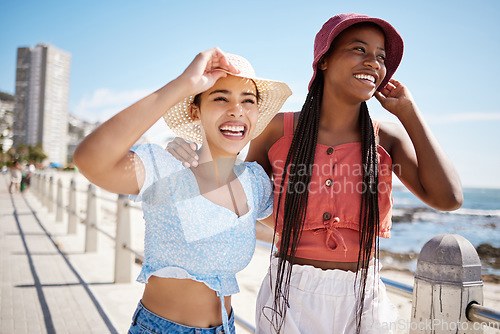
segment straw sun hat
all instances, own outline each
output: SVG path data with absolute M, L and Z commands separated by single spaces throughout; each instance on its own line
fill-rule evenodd
M 264 129 L 281 108 L 286 100 L 292 93 L 288 85 L 282 82 L 258 78 L 255 76 L 255 72 L 248 60 L 240 56 L 232 54 L 225 54 L 229 62 L 241 72 L 234 76 L 251 79 L 255 84 L 259 93 L 260 98 L 258 102 L 259 113 L 255 131 L 252 139 L 256 138 Z M 199 122 L 193 122 L 189 114 L 189 106 L 193 101 L 195 96 L 188 96 L 165 113 L 163 117 L 168 126 L 176 135 L 201 145 L 202 141 L 201 128 Z

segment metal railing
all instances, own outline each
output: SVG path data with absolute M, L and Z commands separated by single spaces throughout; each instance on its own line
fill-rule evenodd
M 128 283 L 132 281 L 132 262 L 143 263 L 144 255 L 138 250 L 134 249 L 131 245 L 130 224 L 130 209 L 143 210 L 131 204 L 126 195 L 119 195 L 114 198 L 105 197 L 98 194 L 98 188 L 90 183 L 87 190 L 77 189 L 76 181 L 73 177 L 68 187 L 64 187 L 60 177 L 55 183 L 55 175 L 36 173 L 33 178 L 32 188 L 35 195 L 42 205 L 46 207 L 49 213 L 55 213 L 55 223 L 62 223 L 65 213 L 67 217 L 67 234 L 76 234 L 78 223 L 85 225 L 84 252 L 96 252 L 98 248 L 98 232 L 115 242 L 115 248 L 114 283 Z M 101 218 L 100 201 L 116 204 L 115 218 L 116 224 L 114 234 L 100 226 L 99 222 Z M 82 201 L 78 201 L 78 194 L 83 194 L 86 198 L 86 208 L 79 210 Z
M 55 177 L 47 175 L 36 173 L 33 179 L 32 188 L 40 203 L 47 208 L 49 213 L 55 213 L 55 222 L 62 222 L 65 212 L 67 216 L 67 234 L 77 234 L 77 224 L 82 222 L 85 226 L 85 252 L 95 252 L 97 248 L 97 231 L 115 241 L 115 258 L 114 283 L 127 283 L 132 281 L 132 263 L 142 264 L 144 257 L 141 252 L 132 248 L 131 243 L 131 209 L 141 210 L 141 208 L 132 204 L 126 195 L 119 195 L 114 199 L 98 196 L 96 186 L 89 183 L 87 191 L 77 190 L 76 181 L 72 179 L 69 188 L 64 188 L 60 177 L 55 183 Z M 471 282 L 463 282 L 461 289 L 457 289 L 459 282 L 440 281 L 440 279 L 426 277 L 426 273 L 433 272 L 434 265 L 421 261 L 420 256 L 414 286 L 381 277 L 388 291 L 413 299 L 412 315 L 417 314 L 419 309 L 415 309 L 419 303 L 421 294 L 415 294 L 419 299 L 414 298 L 414 290 L 428 284 L 434 287 L 439 286 L 441 295 L 449 286 L 453 286 L 454 294 L 467 290 L 466 306 L 463 318 L 458 320 L 500 329 L 500 311 L 482 306 L 482 281 L 471 284 Z M 116 202 L 116 226 L 114 236 L 99 226 L 99 201 Z M 235 321 L 241 328 L 253 334 L 255 330 L 253 325 L 235 314 Z M 81 216 L 79 212 L 79 204 L 77 200 L 77 193 L 84 193 L 87 197 L 85 212 L 85 216 Z M 480 297 L 476 300 L 469 296 L 475 296 L 468 289 L 480 289 Z M 272 245 L 258 240 L 259 246 L 271 249 Z M 67 205 L 64 205 L 64 191 L 67 191 Z M 419 267 L 422 262 L 423 274 L 419 272 Z M 481 329 L 469 333 L 482 333 Z M 472 248 L 474 255 L 479 259 L 473 247 Z M 420 332 L 411 330 L 410 334 Z M 469 272 L 471 266 L 467 265 Z M 425 245 L 421 253 L 425 250 Z
M 471 321 L 478 323 L 488 323 L 490 327 L 500 329 L 500 311 L 485 307 L 473 301 L 473 302 L 469 303 L 468 308 L 467 306 L 466 312 L 467 318 Z

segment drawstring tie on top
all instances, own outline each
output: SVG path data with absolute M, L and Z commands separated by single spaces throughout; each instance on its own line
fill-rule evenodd
M 329 250 L 334 251 L 340 246 L 346 254 L 347 250 L 347 247 L 341 232 L 334 226 L 340 222 L 340 217 L 335 217 L 332 219 L 323 221 L 325 227 L 314 230 L 314 234 L 317 234 L 326 232 L 325 245 Z M 333 248 L 330 241 L 332 241 L 336 244 Z

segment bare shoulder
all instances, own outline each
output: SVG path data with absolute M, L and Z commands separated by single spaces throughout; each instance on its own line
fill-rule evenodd
M 399 124 L 391 122 L 380 122 L 379 131 L 379 138 L 380 142 L 379 143 L 388 153 L 392 155 L 391 153 L 393 149 L 395 144 L 401 140 L 405 134 L 404 128 Z
M 295 131 L 295 130 L 297 126 L 299 118 L 301 113 L 299 112 L 295 112 L 293 113 L 294 115 L 294 133 Z
M 284 113 L 277 113 L 270 122 L 269 124 L 264 131 L 265 132 L 269 132 L 267 133 L 271 134 L 275 132 L 283 132 L 283 125 L 284 117 Z
M 268 142 L 270 143 L 270 147 L 280 138 L 284 136 L 284 118 L 285 113 L 278 113 L 273 119 L 270 124 L 266 129 L 269 133 L 269 138 Z M 293 115 L 293 129 L 295 133 L 295 130 L 300 116 L 300 112 L 290 112 L 294 114 Z
M 252 141 L 252 144 L 256 144 L 259 147 L 267 151 L 279 138 L 283 136 L 284 130 L 283 123 L 284 117 L 284 113 L 277 113 L 273 118 L 260 135 Z
M 260 164 L 269 175 L 271 175 L 272 171 L 271 165 L 268 156 L 269 149 L 284 135 L 284 113 L 278 113 L 270 122 L 262 133 L 257 137 L 251 141 L 248 153 L 246 157 L 246 161 L 255 161 Z M 298 117 L 294 118 L 298 120 Z

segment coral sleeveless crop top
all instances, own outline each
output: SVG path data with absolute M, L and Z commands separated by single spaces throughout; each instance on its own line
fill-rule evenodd
M 301 258 L 324 261 L 347 262 L 358 262 L 361 195 L 363 190 L 361 152 L 361 143 L 354 142 L 331 146 L 317 144 L 311 180 L 308 190 L 309 194 L 306 214 L 303 231 L 295 256 Z M 382 146 L 377 145 L 379 164 L 379 183 L 378 187 L 380 223 L 379 236 L 385 238 L 390 237 L 393 198 L 392 197 L 392 159 Z M 274 197 L 273 212 L 276 217 L 279 196 L 282 176 L 286 159 L 293 137 L 294 116 L 292 112 L 284 114 L 284 135 L 269 149 L 268 156 L 273 169 L 274 181 Z M 283 196 L 276 231 L 279 239 L 283 226 L 284 196 Z M 375 137 L 377 137 L 380 123 L 374 120 Z M 295 170 L 300 174 L 300 166 Z M 295 191 L 306 191 L 300 189 Z

